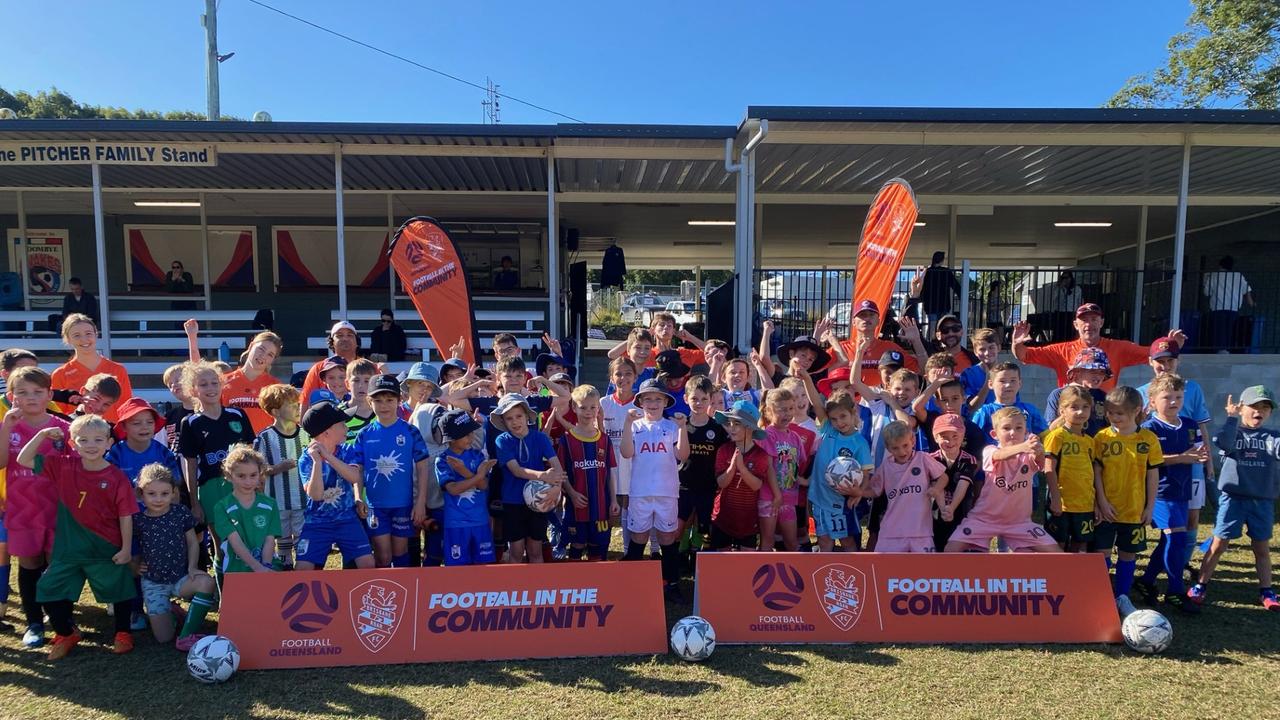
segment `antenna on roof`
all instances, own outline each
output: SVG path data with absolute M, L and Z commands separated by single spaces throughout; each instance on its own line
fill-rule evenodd
M 495 84 L 490 78 L 486 77 L 486 99 L 481 102 L 483 110 L 483 118 L 484 124 L 500 124 L 500 100 L 499 85 Z

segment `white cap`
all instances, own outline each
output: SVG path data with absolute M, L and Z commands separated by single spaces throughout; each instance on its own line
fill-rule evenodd
M 345 329 L 357 334 L 358 332 L 353 324 L 344 320 L 343 321 L 339 321 L 334 324 L 329 332 L 330 337 L 336 334 L 339 330 Z

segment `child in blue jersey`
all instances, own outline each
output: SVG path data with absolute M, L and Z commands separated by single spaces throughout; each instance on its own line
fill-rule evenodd
M 995 437 L 991 434 L 993 430 L 992 418 L 997 411 L 1005 407 L 1015 407 L 1023 412 L 1026 417 L 1026 432 L 1037 436 L 1047 431 L 1048 426 L 1039 410 L 1034 406 L 1017 399 L 1022 383 L 1021 370 L 1019 364 L 1012 362 L 1003 362 L 992 367 L 988 376 L 988 385 L 995 395 L 995 401 L 983 405 L 973 412 L 972 420 L 986 436 L 988 445 L 997 445 Z
M 824 402 L 808 372 L 799 371 L 818 424 L 818 445 L 813 457 L 812 476 L 808 490 L 810 513 L 814 523 L 819 551 L 832 552 L 838 544 L 843 551 L 855 551 L 860 544 L 861 530 L 854 510 L 860 497 L 854 488 L 833 488 L 826 481 L 826 469 L 838 458 L 851 458 L 865 476 L 874 470 L 869 446 L 861 433 L 861 423 L 857 405 L 848 390 L 835 390 Z
M 482 427 L 466 412 L 452 409 L 438 418 L 437 427 L 442 438 L 447 440 L 448 448 L 434 459 L 434 471 L 444 495 L 443 530 L 444 565 L 448 566 L 493 563 L 496 559 L 488 509 L 488 477 L 497 460 L 485 459 L 483 451 L 474 447 L 473 434 Z
M 329 402 L 320 402 L 310 407 L 302 418 L 303 429 L 312 440 L 298 466 L 307 495 L 303 529 L 296 547 L 296 570 L 322 569 L 332 547 L 337 544 L 345 561 L 354 563 L 357 568 L 366 569 L 376 567 L 370 542 L 361 525 L 361 519 L 367 515 L 367 508 L 361 499 L 363 479 L 360 469 L 346 461 L 348 450 L 343 447 L 348 416 Z
M 568 477 L 562 488 L 567 499 L 565 513 L 566 532 L 569 542 L 568 557 L 575 560 L 582 559 L 584 551 L 588 560 L 602 560 L 606 558 L 610 537 L 610 521 L 620 515 L 616 492 L 617 462 L 614 450 L 608 437 L 600 428 L 597 420 L 602 412 L 598 389 L 590 385 L 579 385 L 572 391 L 571 395 L 577 423 L 561 437 L 556 445 L 558 458 Z
M 380 567 L 410 567 L 409 540 L 426 518 L 427 484 L 429 471 L 429 451 L 418 428 L 399 418 L 400 384 L 393 375 L 383 374 L 373 379 L 369 391 L 374 413 L 374 419 L 357 433 L 346 457 L 347 462 L 360 468 L 364 482 L 365 499 L 368 507 L 366 522 L 373 547 L 376 564 Z
M 527 399 L 517 393 L 508 393 L 502 397 L 489 419 L 499 432 L 495 440 L 496 458 L 502 473 L 502 522 L 503 536 L 508 544 L 508 563 L 543 563 L 542 546 L 546 539 L 548 520 L 546 512 L 539 512 L 526 505 L 523 493 L 526 482 L 539 480 L 557 488 L 564 482 L 565 474 L 549 438 L 529 424 L 534 416 Z
M 637 374 L 631 391 L 635 392 L 643 382 L 654 377 L 657 373 L 651 362 L 654 346 L 656 341 L 652 331 L 647 328 L 636 327 L 632 329 L 626 341 L 610 350 L 608 356 L 611 360 L 620 357 L 626 357 L 634 364 Z M 606 390 L 606 395 L 614 394 L 616 386 L 611 382 Z
M 328 402 L 336 406 L 342 402 L 346 392 L 346 369 L 347 365 L 343 357 L 334 355 L 328 358 L 321 364 L 318 374 L 321 382 L 321 387 L 311 391 L 306 403 L 307 407 L 319 402 Z
M 1143 575 L 1136 585 L 1149 605 L 1154 605 L 1157 598 L 1156 580 L 1162 572 L 1167 573 L 1168 581 L 1164 602 L 1182 611 L 1193 614 L 1199 611 L 1199 606 L 1187 600 L 1182 575 L 1182 567 L 1187 540 L 1186 525 L 1191 488 L 1191 465 L 1204 462 L 1207 455 L 1198 427 L 1178 414 L 1184 399 L 1185 383 L 1179 376 L 1166 374 L 1159 377 L 1149 385 L 1149 403 L 1155 413 L 1142 426 L 1155 434 L 1160 441 L 1164 462 L 1160 467 L 1157 494 L 1151 520 L 1151 525 L 1162 532 Z

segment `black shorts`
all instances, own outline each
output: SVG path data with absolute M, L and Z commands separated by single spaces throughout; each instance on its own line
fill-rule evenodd
M 1049 512 L 1046 517 L 1045 528 L 1054 539 L 1061 545 L 1065 546 L 1075 543 L 1092 543 L 1095 538 L 1095 517 L 1093 512 L 1064 512 L 1056 517 Z
M 878 533 L 881 521 L 887 510 L 887 496 L 883 493 L 873 499 L 871 505 L 870 517 L 867 526 L 869 533 Z
M 1095 525 L 1093 541 L 1093 550 L 1098 551 L 1109 552 L 1113 547 L 1120 552 L 1141 553 L 1146 548 L 1146 527 L 1139 523 L 1123 523 L 1103 522 Z
M 679 491 L 678 504 L 678 516 L 682 521 L 696 516 L 699 532 L 706 536 L 710 531 L 712 509 L 717 491 L 713 488 L 698 488 L 692 489 L 681 486 Z
M 527 539 L 542 542 L 547 541 L 548 514 L 535 512 L 526 505 L 504 503 L 502 517 L 502 536 L 508 542 L 519 542 Z
M 717 525 L 712 525 L 710 535 L 708 550 L 723 550 L 733 548 L 747 550 L 754 550 L 758 547 L 756 535 L 741 537 L 732 536 L 722 530 Z

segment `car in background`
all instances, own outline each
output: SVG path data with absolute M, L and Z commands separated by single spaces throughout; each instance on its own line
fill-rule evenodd
M 634 325 L 650 326 L 653 314 L 664 311 L 667 301 L 655 294 L 641 294 L 637 293 L 625 299 L 620 312 L 622 322 Z
M 664 311 L 674 316 L 677 326 L 681 326 L 698 322 L 695 312 L 696 304 L 691 300 L 685 301 L 674 301 L 670 302 L 665 306 Z

